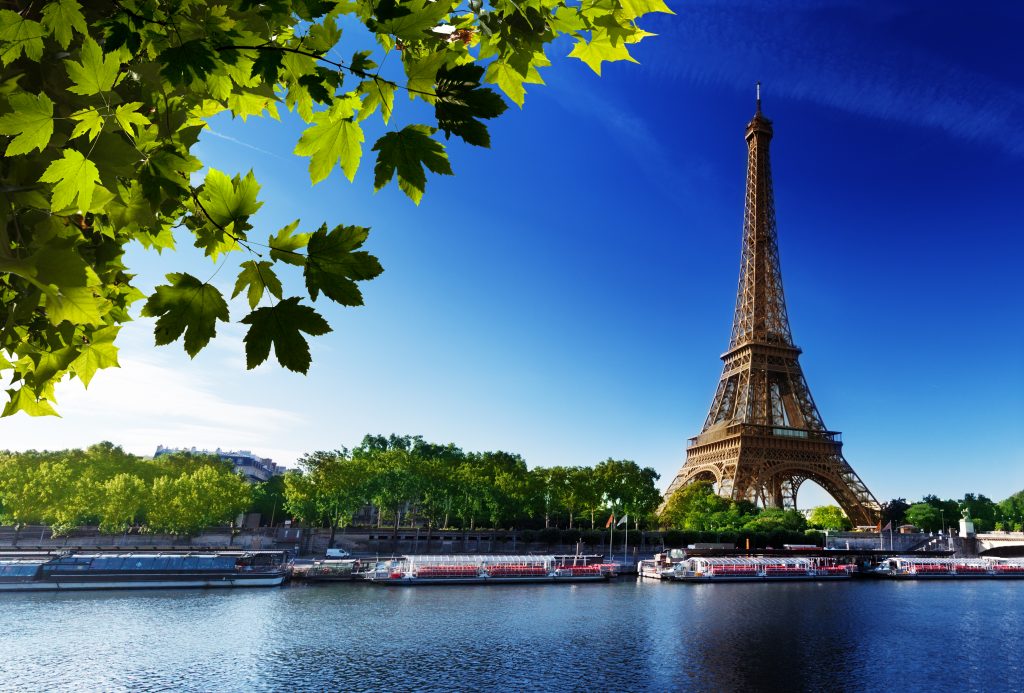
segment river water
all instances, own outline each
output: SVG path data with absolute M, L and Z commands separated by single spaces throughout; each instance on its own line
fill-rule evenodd
M 238 590 L 0 594 L 0 691 L 286 691 L 301 690 L 670 691 L 1024 691 L 1024 581 L 683 584 L 621 580 L 612 584 L 388 587 L 348 583 Z

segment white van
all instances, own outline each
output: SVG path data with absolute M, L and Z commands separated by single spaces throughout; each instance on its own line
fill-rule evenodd
M 326 551 L 326 558 L 331 559 L 342 559 L 346 558 L 350 556 L 349 552 L 345 551 L 344 549 L 338 548 L 328 548 Z

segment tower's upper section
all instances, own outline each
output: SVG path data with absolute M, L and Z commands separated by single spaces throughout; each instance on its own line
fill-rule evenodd
M 769 145 L 773 132 L 771 121 L 762 114 L 758 88 L 757 112 L 747 126 L 745 136 L 748 146 L 748 159 L 740 277 L 729 351 L 749 343 L 793 347 L 785 301 L 778 253 L 775 214 L 769 154 Z

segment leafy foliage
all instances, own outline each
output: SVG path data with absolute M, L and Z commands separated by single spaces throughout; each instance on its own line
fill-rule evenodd
M 265 361 L 273 344 L 280 364 L 303 373 L 310 367 L 308 346 L 300 331 L 315 335 L 330 331 L 325 320 L 295 296 L 284 296 L 278 273 L 283 266 L 302 268 L 310 300 L 322 295 L 344 306 L 363 305 L 356 282 L 370 280 L 382 271 L 376 259 L 360 248 L 368 230 L 342 224 L 331 231 L 301 232 L 296 221 L 262 243 L 250 237 L 261 202 L 254 174 L 233 176 L 205 166 L 192 152 L 209 119 L 224 112 L 242 118 L 279 115 L 281 105 L 307 124 L 293 151 L 308 158 L 311 182 L 324 182 L 337 167 L 351 182 L 363 160 L 367 120 L 377 113 L 385 126 L 391 122 L 398 90 L 433 107 L 433 122 L 415 123 L 382 134 L 373 145 L 375 190 L 397 177 L 399 188 L 418 205 L 426 188 L 427 173 L 451 175 L 452 169 L 437 132 L 486 148 L 491 140 L 484 121 L 501 116 L 507 104 L 488 82 L 521 107 L 527 84 L 541 84 L 549 44 L 562 37 L 573 44 L 571 53 L 598 71 L 606 60 L 631 60 L 628 47 L 648 35 L 635 22 L 646 13 L 670 11 L 662 0 L 493 0 L 488 7 L 475 0 L 467 8 L 454 0 L 297 0 L 158 3 L 150 0 L 8 2 L 0 12 L 0 145 L 5 153 L 0 172 L 0 370 L 11 377 L 3 413 L 54 414 L 54 385 L 65 377 L 79 377 L 87 384 L 99 369 L 117 366 L 116 327 L 131 319 L 131 304 L 145 297 L 144 315 L 157 317 L 156 344 L 183 340 L 185 352 L 194 357 L 215 335 L 217 322 L 233 319 L 221 290 L 207 280 L 175 271 L 147 297 L 137 289 L 122 256 L 131 241 L 159 252 L 175 248 L 175 228 L 191 234 L 195 245 L 216 263 L 225 253 L 246 252 L 232 295 L 245 292 L 249 311 L 239 321 L 250 326 L 245 342 L 249 368 Z M 363 50 L 341 62 L 342 22 L 360 23 L 377 39 L 380 55 Z
M 109 443 L 101 443 L 84 450 L 72 450 L 12 453 L 0 452 L 0 524 L 46 523 L 57 535 L 80 525 L 95 524 L 104 532 L 124 532 L 134 527 L 141 531 L 192 534 L 203 528 L 231 521 L 251 503 L 251 488 L 230 464 L 216 457 L 175 453 L 148 460 L 131 455 Z

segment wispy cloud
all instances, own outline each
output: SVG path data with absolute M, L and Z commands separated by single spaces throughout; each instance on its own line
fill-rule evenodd
M 289 411 L 269 405 L 231 401 L 231 395 L 218 393 L 212 383 L 214 379 L 194 362 L 182 368 L 181 359 L 155 354 L 125 357 L 122 349 L 121 369 L 107 369 L 98 373 L 86 392 L 77 380 L 69 381 L 58 387 L 58 409 L 63 419 L 56 420 L 51 417 L 29 418 L 20 414 L 2 421 L 2 447 L 10 449 L 83 447 L 107 439 L 136 454 L 152 454 L 159 443 L 174 447 L 223 448 L 245 448 L 285 463 L 293 462 L 300 452 L 278 447 L 283 434 L 301 422 L 300 417 Z
M 653 42 L 662 49 L 645 63 L 655 78 L 730 85 L 747 91 L 755 79 L 765 80 L 768 100 L 774 95 L 799 99 L 870 117 L 939 129 L 963 140 L 997 146 L 1017 156 L 1024 155 L 1024 141 L 1013 136 L 1024 117 L 1024 89 L 956 57 L 957 47 L 947 45 L 944 53 L 899 39 L 900 31 L 931 9 L 921 5 L 914 11 L 885 3 L 797 2 L 717 3 L 697 0 L 679 6 L 677 17 L 657 17 L 649 27 L 661 36 Z M 994 51 L 992 61 L 999 62 L 998 53 Z
M 212 127 L 208 127 L 203 131 L 203 135 L 209 135 L 261 153 L 279 159 L 285 159 L 286 157 L 274 152 L 262 148 L 232 136 L 226 135 L 216 131 Z

